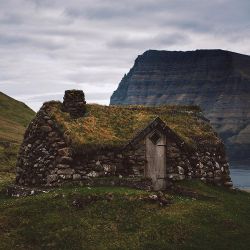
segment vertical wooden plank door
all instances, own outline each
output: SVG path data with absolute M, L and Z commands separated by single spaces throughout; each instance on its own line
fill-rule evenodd
M 166 138 L 164 134 L 162 132 L 155 130 L 146 137 L 146 151 L 147 165 L 145 173 L 146 177 L 152 178 L 152 182 L 154 190 L 164 190 L 166 187 Z

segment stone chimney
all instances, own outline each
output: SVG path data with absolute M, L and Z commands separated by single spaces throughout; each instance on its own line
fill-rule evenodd
M 64 98 L 62 111 L 70 113 L 70 116 L 75 119 L 83 116 L 86 112 L 86 104 L 84 92 L 81 90 L 66 90 L 65 93 Z

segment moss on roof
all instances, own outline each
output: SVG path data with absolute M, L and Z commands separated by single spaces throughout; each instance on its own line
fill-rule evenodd
M 64 134 L 71 140 L 72 146 L 76 151 L 88 147 L 98 146 L 101 147 L 115 147 L 124 145 L 130 141 L 137 133 L 148 125 L 151 121 L 157 117 L 160 117 L 166 124 L 169 127 L 186 142 L 186 143 L 195 147 L 199 144 L 216 144 L 221 142 L 209 124 L 209 123 L 200 118 L 201 114 L 199 107 L 195 106 L 160 106 L 156 107 L 136 106 L 105 106 L 94 104 L 87 104 L 87 112 L 85 116 L 74 120 L 70 117 L 68 113 L 61 111 L 61 102 L 51 102 L 49 111 L 51 115 L 55 120 Z

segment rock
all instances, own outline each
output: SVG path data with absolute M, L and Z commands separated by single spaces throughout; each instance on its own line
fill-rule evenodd
M 232 187 L 233 185 L 234 184 L 230 181 L 227 182 L 226 183 L 225 181 L 224 186 L 228 187 Z
M 56 167 L 59 169 L 65 169 L 70 168 L 70 165 L 66 164 L 58 164 Z
M 184 180 L 185 179 L 185 175 L 175 174 L 168 174 L 167 176 L 168 178 L 173 180 L 174 181 Z
M 79 174 L 73 174 L 73 180 L 80 180 L 81 179 L 81 175 Z
M 51 126 L 53 126 L 55 124 L 54 121 L 50 120 L 47 120 L 47 123 Z
M 41 126 L 40 129 L 44 132 L 48 133 L 52 131 L 52 128 L 49 126 L 44 125 L 46 126 Z
M 219 176 L 218 176 L 214 177 L 215 184 L 216 183 L 222 182 L 221 181 L 222 178 Z
M 154 194 L 150 195 L 147 197 L 151 200 L 152 200 L 156 201 L 158 198 L 158 196 Z
M 47 134 L 49 135 L 47 136 L 52 137 L 54 137 L 58 134 L 55 132 L 51 132 Z
M 47 183 L 51 183 L 57 181 L 58 177 L 56 174 L 51 174 L 53 175 L 48 175 L 47 178 Z
M 184 175 L 184 171 L 185 172 L 183 168 L 179 166 L 177 166 L 178 172 L 180 175 Z
M 215 162 L 215 167 L 218 171 L 220 168 L 220 166 L 218 162 Z
M 62 156 L 64 157 L 59 158 L 58 162 L 64 164 L 68 164 L 73 162 L 73 158 L 66 156 Z
M 16 173 L 21 173 L 25 171 L 21 168 L 19 167 L 18 167 L 16 169 Z
M 209 178 L 213 178 L 213 173 L 212 172 L 208 172 L 207 175 Z
M 221 176 L 222 173 L 221 170 L 215 170 L 214 172 L 215 176 Z
M 145 201 L 154 202 L 152 203 L 157 203 L 161 206 L 165 206 L 169 205 L 173 203 L 171 198 L 164 194 L 165 193 L 159 192 L 158 192 L 156 196 L 156 194 L 152 194 L 146 197 L 142 198 Z
M 65 169 L 59 169 L 57 172 L 58 175 L 70 175 L 74 174 L 75 171 L 72 169 L 67 168 Z
M 71 151 L 69 147 L 66 147 L 58 150 L 58 154 L 61 156 L 69 156 L 71 153 Z
M 89 177 L 98 177 L 99 175 L 96 171 L 92 171 L 86 175 Z

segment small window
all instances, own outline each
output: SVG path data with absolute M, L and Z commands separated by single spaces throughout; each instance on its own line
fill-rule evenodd
M 154 132 L 149 138 L 152 142 L 152 143 L 156 145 L 159 140 L 161 137 L 161 136 L 158 132 Z

